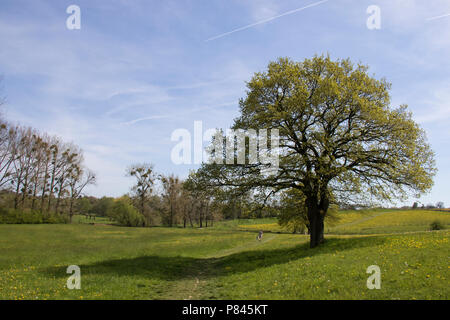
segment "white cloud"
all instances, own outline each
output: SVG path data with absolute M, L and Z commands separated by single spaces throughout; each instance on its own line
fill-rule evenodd
M 428 98 L 421 103 L 421 104 L 425 106 L 425 110 L 417 112 L 415 118 L 419 123 L 447 123 L 450 119 L 450 83 L 444 83 L 439 87 L 434 89 L 434 91 L 430 93 Z

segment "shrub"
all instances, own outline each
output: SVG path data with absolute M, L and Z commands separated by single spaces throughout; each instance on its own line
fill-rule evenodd
M 434 220 L 436 221 L 433 221 L 430 225 L 431 230 L 441 230 L 445 229 L 444 225 L 438 220 Z
M 0 224 L 54 224 L 67 223 L 68 221 L 67 217 L 62 215 L 42 213 L 38 210 L 22 209 L 0 208 Z
M 115 201 L 109 212 L 109 216 L 120 224 L 125 226 L 136 227 L 143 227 L 145 224 L 145 220 L 143 215 L 126 199 L 120 199 Z

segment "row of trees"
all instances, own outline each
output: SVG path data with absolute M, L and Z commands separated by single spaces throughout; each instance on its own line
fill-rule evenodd
M 156 174 L 152 164 L 143 163 L 130 166 L 126 171 L 127 176 L 135 178 L 135 182 L 129 194 L 117 199 L 109 198 L 98 199 L 90 211 L 98 215 L 108 216 L 124 225 L 133 226 L 145 226 L 162 225 L 170 227 L 178 226 L 203 227 L 212 226 L 216 220 L 227 219 L 278 217 L 281 225 L 295 233 L 310 233 L 310 226 L 304 204 L 304 196 L 295 189 L 286 190 L 277 195 L 264 193 L 264 189 L 257 191 L 253 190 L 239 193 L 221 188 L 209 188 L 202 180 L 200 172 L 192 171 L 186 180 L 182 180 L 173 175 Z M 335 205 L 326 218 L 331 222 L 335 219 L 331 211 L 336 210 Z
M 63 142 L 60 138 L 39 132 L 33 128 L 12 124 L 0 117 L 0 189 L 3 195 L 3 205 L 19 209 L 27 208 L 45 213 L 67 213 L 70 218 L 74 215 L 74 203 L 81 195 L 87 185 L 95 183 L 95 174 L 84 166 L 82 150 L 76 144 Z
M 132 187 L 129 194 L 117 199 L 109 198 L 104 198 L 96 200 L 94 205 L 90 206 L 88 211 L 101 216 L 108 216 L 122 224 L 130 226 L 147 226 L 162 225 L 170 227 L 180 226 L 187 227 L 204 227 L 213 226 L 214 222 L 223 219 L 249 218 L 275 216 L 280 215 L 280 203 L 273 201 L 269 203 L 264 198 L 251 192 L 240 194 L 229 193 L 222 190 L 207 189 L 196 172 L 191 172 L 187 179 L 183 180 L 172 174 L 166 175 L 156 173 L 152 164 L 143 163 L 131 165 L 126 171 L 127 176 L 134 178 L 135 182 Z
M 135 178 L 135 182 L 127 199 L 123 197 L 117 202 L 131 202 L 142 217 L 142 225 L 149 226 L 160 224 L 171 227 L 180 225 L 205 227 L 211 226 L 220 215 L 213 196 L 197 188 L 195 181 L 191 178 L 184 181 L 173 175 L 167 175 L 157 174 L 154 170 L 153 165 L 147 163 L 131 165 L 126 172 L 127 176 Z

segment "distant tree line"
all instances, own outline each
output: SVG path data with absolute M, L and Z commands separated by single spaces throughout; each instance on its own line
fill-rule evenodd
M 444 202 L 440 201 L 435 204 L 430 203 L 425 206 L 424 204 L 421 204 L 421 208 L 424 209 L 424 208 L 429 209 L 444 209 L 445 207 Z M 418 202 L 414 202 L 412 208 L 412 209 L 416 209 L 419 208 L 419 204 Z
M 10 123 L 4 119 L 0 117 L 0 184 L 2 208 L 27 209 L 40 212 L 42 214 L 65 214 L 70 220 L 75 212 L 75 201 L 82 196 L 83 191 L 87 185 L 95 183 L 95 174 L 84 165 L 83 153 L 80 147 L 72 143 L 64 142 L 58 137 L 42 133 L 33 128 Z
M 135 182 L 131 189 L 130 193 L 120 198 L 113 200 L 109 208 L 106 212 L 107 216 L 117 221 L 121 224 L 131 226 L 150 226 L 161 225 L 171 227 L 179 226 L 188 227 L 205 227 L 212 226 L 214 222 L 222 218 L 216 199 L 211 195 L 198 188 L 198 187 L 193 179 L 183 180 L 172 174 L 166 175 L 156 173 L 152 164 L 144 163 L 131 165 L 126 171 L 127 176 L 135 178 Z
M 155 172 L 153 165 L 148 163 L 132 164 L 126 171 L 126 175 L 135 181 L 129 193 L 119 198 L 111 198 L 105 197 L 98 199 L 92 197 L 80 199 L 80 204 L 84 203 L 85 212 L 110 218 L 122 225 L 147 227 L 160 225 L 170 227 L 212 227 L 217 220 L 228 219 L 274 217 L 280 214 L 280 204 L 276 202 L 266 203 L 262 197 L 254 193 L 238 194 L 240 195 L 204 188 L 194 171 L 184 180 L 172 174 L 166 175 Z

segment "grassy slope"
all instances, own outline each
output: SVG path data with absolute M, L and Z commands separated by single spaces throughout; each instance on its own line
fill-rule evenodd
M 0 225 L 0 299 L 239 299 L 350 299 L 367 298 L 390 299 L 449 299 L 449 231 L 425 232 L 391 235 L 328 235 L 326 243 L 320 248 L 308 249 L 307 236 L 269 233 L 265 235 L 262 243 L 255 240 L 256 233 L 239 231 L 242 222 L 218 224 L 212 229 L 127 228 L 112 226 L 80 224 L 68 225 Z M 340 222 L 345 228 L 362 231 L 376 222 L 380 232 L 394 225 L 389 214 L 377 215 L 373 211 L 368 219 L 348 216 Z M 67 278 L 66 267 L 74 263 L 81 267 L 82 290 L 69 290 L 65 288 Z M 380 266 L 382 274 L 382 290 L 368 290 L 366 286 L 366 268 L 374 264 Z M 403 217 L 399 230 L 413 222 L 426 229 L 424 213 L 411 219 Z M 272 221 L 263 220 L 258 223 L 265 225 Z
M 292 239 L 286 239 L 286 235 L 273 235 L 277 238 L 265 249 L 236 255 L 223 260 L 217 265 L 229 271 L 226 275 L 222 275 L 214 279 L 211 288 L 219 287 L 218 298 L 245 299 L 355 299 L 363 298 L 388 299 L 450 299 L 448 255 L 449 251 L 448 231 L 405 235 L 354 237 L 336 236 L 328 240 L 325 246 L 317 249 L 308 249 L 307 244 L 292 245 Z M 381 268 L 382 278 L 382 290 L 367 290 L 366 281 L 368 276 L 365 272 L 367 267 L 375 264 Z
M 446 227 L 446 229 L 450 228 L 450 212 L 435 211 L 429 210 L 406 210 L 384 209 L 378 209 L 374 210 L 348 211 L 342 211 L 337 214 L 338 221 L 326 225 L 325 230 L 327 234 L 374 234 L 397 233 L 424 231 L 429 230 L 430 225 L 433 221 L 438 220 Z M 276 218 L 260 219 L 254 221 L 247 219 L 233 221 L 232 225 L 242 230 L 256 231 L 261 229 L 266 231 L 279 232 L 288 232 L 278 225 Z M 224 222 L 225 227 L 228 222 Z

